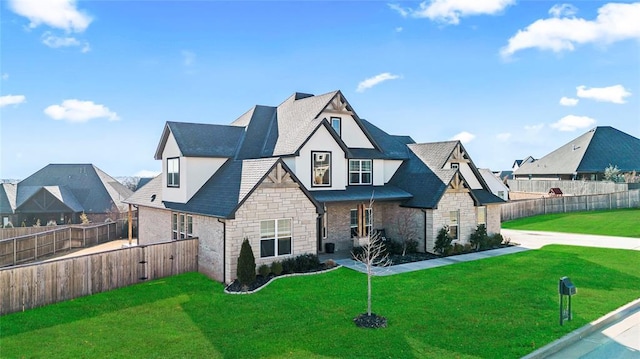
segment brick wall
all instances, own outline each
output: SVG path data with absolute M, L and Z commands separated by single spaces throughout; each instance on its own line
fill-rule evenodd
M 145 245 L 169 241 L 172 239 L 171 224 L 171 211 L 162 209 L 140 206 L 138 210 L 138 239 L 140 245 Z

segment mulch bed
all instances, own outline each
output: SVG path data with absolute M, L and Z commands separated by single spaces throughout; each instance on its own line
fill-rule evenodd
M 235 280 L 225 288 L 225 291 L 233 293 L 243 293 L 252 292 L 259 289 L 265 285 L 270 281 L 278 276 L 273 274 L 269 274 L 268 276 L 257 275 L 255 281 L 249 285 L 245 286 L 241 285 L 237 279 Z M 319 267 L 314 270 L 310 270 L 305 272 L 293 273 L 284 273 L 280 276 L 288 274 L 306 274 L 320 272 L 336 267 L 335 263 L 332 264 L 322 263 L 320 267 Z
M 358 327 L 369 328 L 382 328 L 387 326 L 387 320 L 385 317 L 379 316 L 372 312 L 371 315 L 364 313 L 354 318 L 354 322 Z

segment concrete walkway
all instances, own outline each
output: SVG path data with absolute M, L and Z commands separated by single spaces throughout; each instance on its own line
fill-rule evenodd
M 44 262 L 57 260 L 64 259 L 86 255 L 96 253 L 102 252 L 128 247 L 129 243 L 128 238 L 123 240 L 115 240 L 107 242 L 94 246 L 74 251 L 65 255 L 59 256 L 54 257 L 46 260 Z M 137 242 L 134 238 L 131 246 L 135 246 Z

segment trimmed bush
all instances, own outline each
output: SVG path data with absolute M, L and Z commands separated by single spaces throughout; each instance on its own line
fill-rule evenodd
M 248 286 L 256 280 L 256 269 L 255 258 L 251 247 L 249 242 L 247 238 L 245 238 L 242 244 L 238 260 L 237 269 L 237 277 L 241 285 Z
M 434 247 L 434 252 L 441 254 L 450 254 L 452 238 L 450 238 L 448 234 L 448 230 L 447 226 L 443 226 L 438 232 L 436 240 Z
M 271 272 L 270 266 L 266 265 L 267 264 L 262 264 L 258 269 L 258 274 L 262 276 L 263 277 L 267 277 Z
M 490 235 L 488 239 L 489 245 L 492 248 L 496 248 L 500 246 L 503 242 L 504 240 L 503 236 L 499 233 L 495 233 L 491 235 Z
M 488 247 L 488 237 L 485 225 L 482 224 L 477 226 L 476 230 L 470 235 L 470 242 L 476 250 L 484 249 Z
M 283 270 L 283 266 L 281 262 L 277 261 L 271 263 L 271 272 L 275 275 L 277 276 L 282 274 Z

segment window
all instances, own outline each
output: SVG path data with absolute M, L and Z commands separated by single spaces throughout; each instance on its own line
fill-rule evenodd
M 449 212 L 450 220 L 449 225 L 449 229 L 448 236 L 454 240 L 458 240 L 459 238 L 458 228 L 459 226 L 459 210 L 455 210 L 457 211 L 451 211 Z
M 486 207 L 482 206 L 478 207 L 477 208 L 477 224 L 480 225 L 485 225 L 486 228 L 486 213 L 487 215 Z
M 331 186 L 331 152 L 312 152 L 312 186 Z
M 292 254 L 292 236 L 291 219 L 278 219 L 276 220 L 268 220 L 260 222 L 260 257 L 269 257 Z
M 179 158 L 167 158 L 167 187 L 180 187 L 180 179 Z
M 339 136 L 341 136 L 341 118 L 339 117 L 331 117 L 331 125 L 338 135 Z
M 358 209 L 351 209 L 350 214 L 351 219 L 350 222 L 350 230 L 352 238 L 357 237 L 366 236 L 371 233 L 372 225 L 373 221 L 372 208 L 365 208 L 363 204 L 359 211 L 364 214 L 364 218 L 359 218 L 359 213 Z
M 502 198 L 503 200 L 504 198 L 504 191 L 498 191 L 498 197 Z
M 450 164 L 451 169 L 457 169 L 459 168 L 459 164 L 457 163 L 451 163 L 451 166 Z
M 349 160 L 349 185 L 370 185 L 372 182 L 372 162 L 369 158 L 368 160 Z
M 183 213 L 177 213 L 173 212 L 172 215 L 172 240 L 184 239 L 193 237 L 193 216 Z

